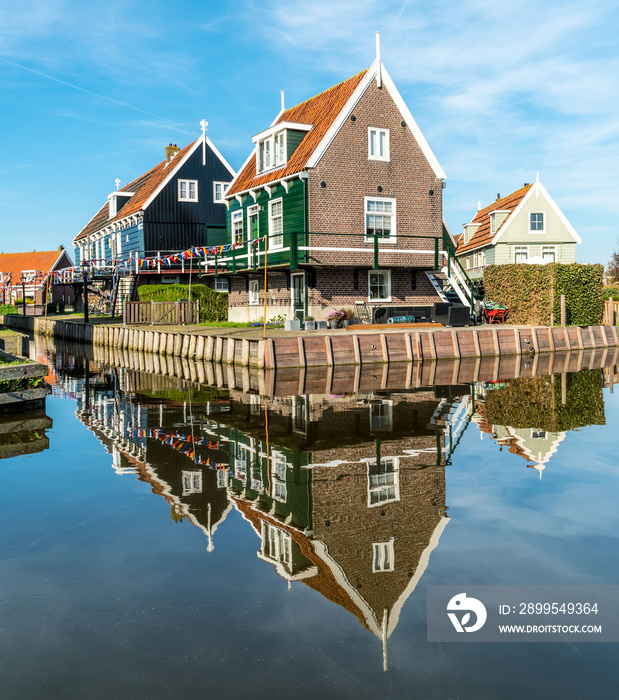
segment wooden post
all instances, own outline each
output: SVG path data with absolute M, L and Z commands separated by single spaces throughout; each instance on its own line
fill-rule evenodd
M 561 321 L 561 326 L 564 327 L 566 326 L 566 310 L 565 295 L 561 293 L 560 297 L 560 301 Z

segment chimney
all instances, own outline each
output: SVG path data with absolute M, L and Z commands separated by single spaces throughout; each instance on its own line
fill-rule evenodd
M 168 164 L 181 149 L 175 144 L 170 143 L 165 149 L 166 157 L 166 164 Z
M 497 193 L 496 199 L 499 200 L 501 197 L 500 193 Z

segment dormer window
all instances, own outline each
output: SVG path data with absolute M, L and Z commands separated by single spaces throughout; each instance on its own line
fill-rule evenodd
M 313 125 L 290 122 L 279 122 L 265 131 L 253 137 L 253 142 L 257 144 L 256 153 L 256 173 L 260 174 L 284 166 L 304 136 L 304 132 L 309 131 Z
M 110 197 L 109 202 L 109 218 L 115 218 L 118 212 L 117 204 L 118 205 L 117 201 L 117 197 L 114 195 Z
M 281 167 L 286 164 L 286 131 L 284 130 L 258 142 L 258 172 L 263 172 L 274 168 Z

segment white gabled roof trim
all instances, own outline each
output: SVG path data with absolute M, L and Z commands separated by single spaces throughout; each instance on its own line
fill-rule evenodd
M 365 75 L 316 149 L 306 164 L 306 168 L 312 168 L 316 166 L 338 133 L 369 86 L 380 70 L 384 87 L 387 89 L 416 140 L 421 150 L 427 159 L 437 178 L 445 179 L 445 174 L 429 146 L 426 140 L 383 64 L 376 59 L 372 64 Z
M 176 174 L 185 162 L 191 157 L 198 147 L 201 147 L 203 142 L 202 137 L 195 141 L 193 145 L 181 160 L 174 159 L 170 164 L 174 163 L 174 166 L 166 176 L 155 191 L 143 205 L 143 211 L 147 208 L 161 192 L 164 188 Z M 236 173 L 207 136 L 206 143 L 230 173 L 234 180 Z
M 493 238 L 490 245 L 494 245 L 498 242 L 510 225 L 522 210 L 526 202 L 535 194 L 536 198 L 541 194 L 546 200 L 564 225 L 570 234 L 578 244 L 583 242 L 573 227 L 548 193 L 539 180 L 537 180 L 503 224 Z
M 189 150 L 180 160 L 175 157 L 168 165 L 174 164 L 170 171 L 157 188 L 144 204 L 142 208 L 145 210 L 161 192 L 186 161 L 202 144 L 202 138 L 198 138 Z
M 207 135 L 206 140 L 207 144 L 230 173 L 234 179 L 236 177 L 236 173 L 224 157 L 217 148 L 211 141 Z

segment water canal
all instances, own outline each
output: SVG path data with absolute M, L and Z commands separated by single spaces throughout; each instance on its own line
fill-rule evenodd
M 426 638 L 426 586 L 443 584 L 616 584 L 619 580 L 617 555 L 619 474 L 616 456 L 619 392 L 613 392 L 616 368 L 589 362 L 583 371 L 463 383 L 380 388 L 353 392 L 261 395 L 252 379 L 243 387 L 213 386 L 97 361 L 82 349 L 36 339 L 31 354 L 48 362 L 53 390 L 44 413 L 0 422 L 0 614 L 0 678 L 3 698 L 335 698 L 617 698 L 615 644 L 528 643 L 496 644 L 427 643 Z

